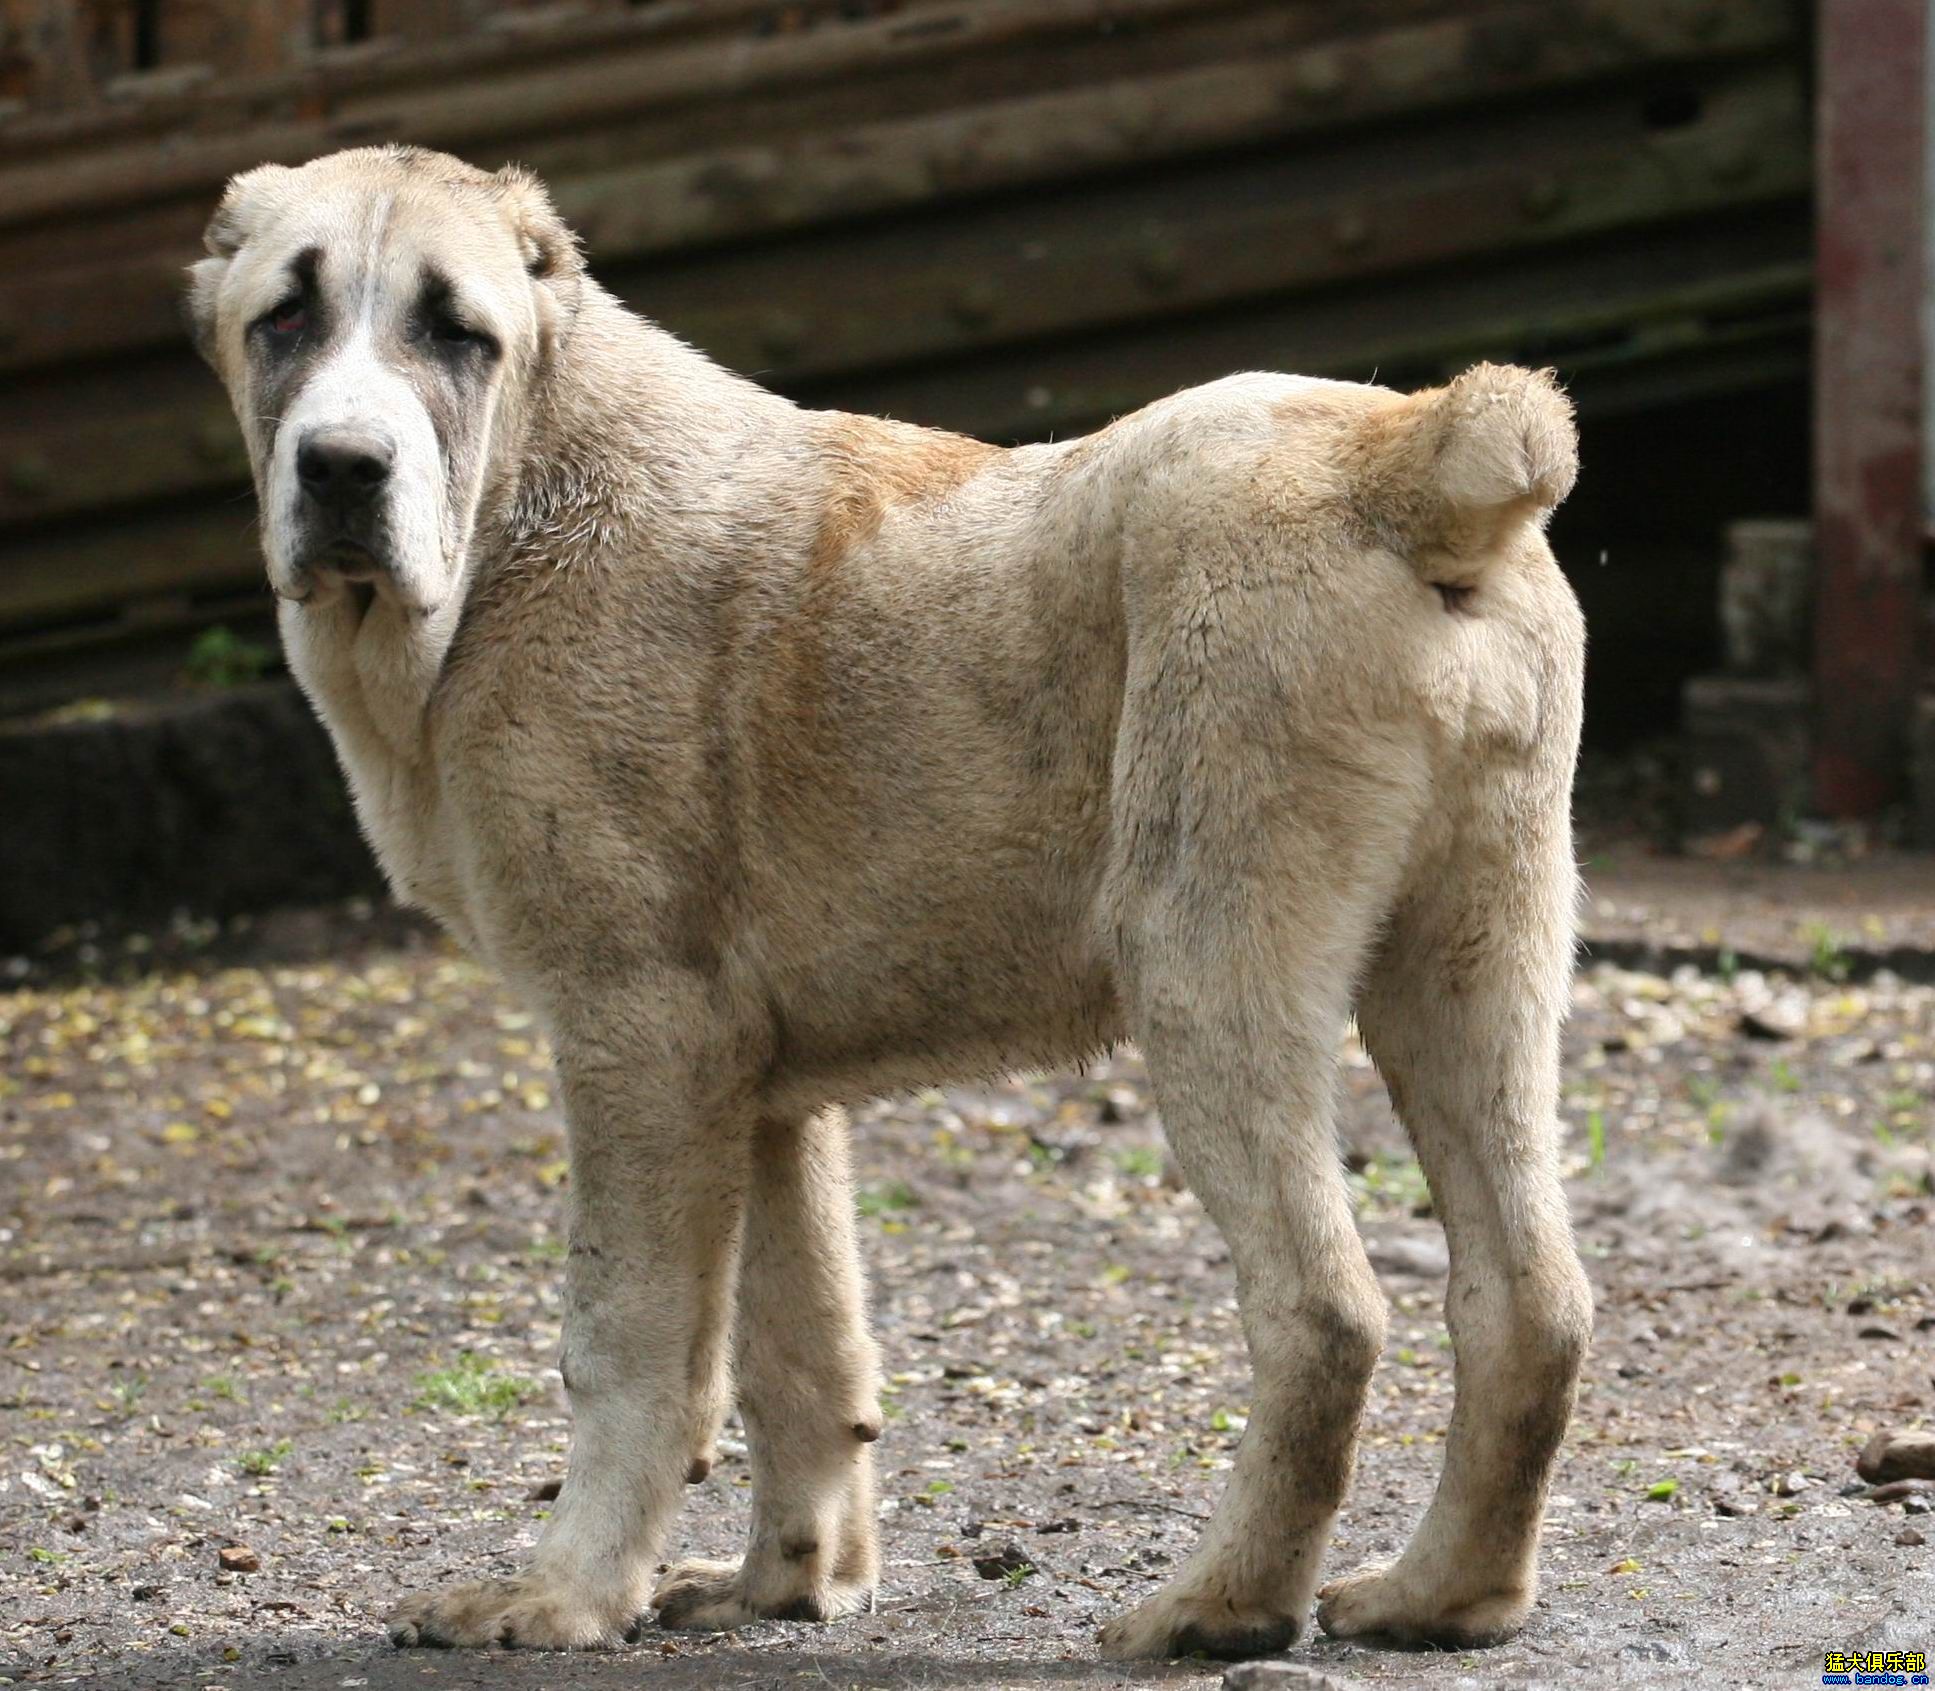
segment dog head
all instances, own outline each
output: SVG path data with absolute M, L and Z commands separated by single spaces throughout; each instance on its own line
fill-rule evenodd
M 513 166 L 493 175 L 420 148 L 386 147 L 344 151 L 295 169 L 266 165 L 233 178 L 204 236 L 209 255 L 190 268 L 189 315 L 199 350 L 226 383 L 246 439 L 260 506 L 269 579 L 277 594 L 298 602 L 360 588 L 388 595 L 423 614 L 463 591 L 469 542 L 480 511 L 506 490 L 531 393 L 569 320 L 583 275 L 578 250 L 534 178 Z

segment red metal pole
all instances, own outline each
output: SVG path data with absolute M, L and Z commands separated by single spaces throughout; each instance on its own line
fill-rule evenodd
M 1901 795 L 1906 777 L 1909 727 L 1918 678 L 1923 372 L 1924 159 L 1929 0 L 1820 0 L 1814 509 L 1817 545 L 1815 802 L 1829 816 L 1867 816 Z

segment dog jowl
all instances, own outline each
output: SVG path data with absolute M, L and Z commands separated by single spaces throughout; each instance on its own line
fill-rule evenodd
M 1476 1647 L 1512 1636 L 1533 1606 L 1543 1501 L 1591 1323 L 1557 1172 L 1558 1029 L 1568 1000 L 1575 892 L 1568 805 L 1579 724 L 1583 626 L 1543 531 L 1577 468 L 1570 407 L 1548 376 L 1487 365 L 1421 394 L 1274 374 L 1237 375 L 1163 399 L 1086 438 L 1007 449 L 889 421 L 804 409 L 722 369 L 605 293 L 534 179 L 408 148 L 371 148 L 237 177 L 216 214 L 189 293 L 197 337 L 243 422 L 289 664 L 332 734 L 367 833 L 399 897 L 432 911 L 540 1014 L 555 1048 L 572 1153 L 562 1368 L 576 1424 L 568 1480 L 524 1570 L 406 1596 L 390 1620 L 399 1644 L 617 1647 L 646 1626 L 720 1628 L 772 1617 L 836 1621 L 868 1606 L 880 1572 L 871 1463 L 883 1425 L 854 1224 L 844 1105 L 954 1077 L 1075 1062 L 1120 1039 L 1141 1048 L 1178 1166 L 1228 1242 L 1254 1375 L 1251 1418 L 1214 1518 L 1173 1580 L 1102 1632 L 1107 1655 L 1247 1654 L 1288 1644 L 1316 1617 L 1334 1634 Z M 1385 1321 L 1333 1143 L 1336 1044 L 1353 1014 L 1391 1090 L 1449 1229 L 1458 1398 L 1437 1498 L 1397 1561 L 1319 1586 Z M 661 1564 L 685 1479 L 703 1477 L 735 1404 L 751 1450 L 752 1527 L 739 1561 Z

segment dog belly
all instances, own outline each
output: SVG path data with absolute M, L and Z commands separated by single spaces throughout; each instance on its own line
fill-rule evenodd
M 818 1104 L 831 1098 L 849 1102 L 893 1090 L 951 1079 L 1070 1063 L 1121 1036 L 1113 972 L 1092 935 L 1087 899 L 1068 897 L 1076 889 L 1009 883 L 1004 898 L 983 882 L 975 898 L 959 898 L 958 876 L 941 873 L 942 887 L 908 888 L 908 899 L 858 900 L 817 933 L 793 932 L 784 957 L 768 954 L 761 972 L 764 998 L 774 1022 L 774 1090 Z

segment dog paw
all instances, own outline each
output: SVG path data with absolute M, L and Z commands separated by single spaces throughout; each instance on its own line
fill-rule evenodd
M 1303 1617 L 1258 1606 L 1246 1606 L 1226 1597 L 1180 1592 L 1168 1587 L 1101 1631 L 1098 1641 L 1101 1655 L 1114 1660 L 1139 1660 L 1202 1655 L 1220 1659 L 1245 1659 L 1275 1654 L 1294 1644 L 1303 1630 Z
M 1533 1592 L 1521 1588 L 1496 1591 L 1450 1601 L 1435 1597 L 1407 1578 L 1396 1565 L 1370 1568 L 1327 1584 L 1319 1593 L 1318 1619 L 1324 1631 L 1332 1637 L 1385 1639 L 1396 1643 L 1470 1649 L 1503 1644 L 1519 1632 L 1533 1604 Z
M 652 1598 L 659 1625 L 668 1629 L 714 1631 L 727 1630 L 762 1620 L 831 1621 L 869 1610 L 873 1602 L 871 1586 L 833 1580 L 812 1583 L 796 1580 L 767 1589 L 747 1576 L 740 1562 L 691 1560 L 675 1564 L 663 1578 Z
M 533 1576 L 464 1584 L 408 1597 L 387 1618 L 388 1638 L 399 1648 L 479 1648 L 489 1646 L 553 1650 L 613 1649 L 638 1639 L 638 1622 L 629 1605 L 600 1605 Z

